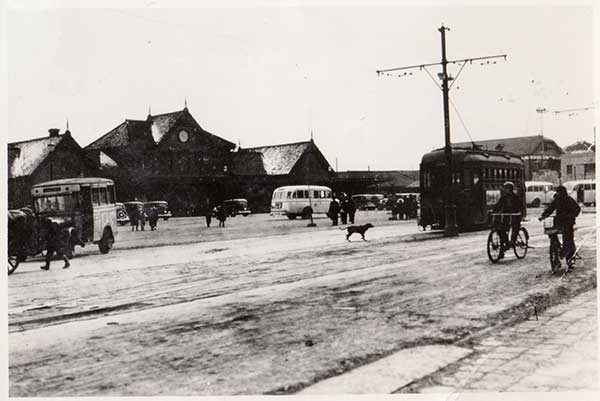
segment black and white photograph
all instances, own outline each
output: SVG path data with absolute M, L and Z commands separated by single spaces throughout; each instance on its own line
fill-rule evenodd
M 3 142 L 3 257 L 7 259 L 2 316 L 3 397 L 297 397 L 301 399 L 346 399 L 351 396 L 397 399 L 596 399 L 600 396 L 597 277 L 596 140 L 599 112 L 598 54 L 600 10 L 596 1 L 458 1 L 344 0 L 108 1 L 5 0 L 0 13 Z

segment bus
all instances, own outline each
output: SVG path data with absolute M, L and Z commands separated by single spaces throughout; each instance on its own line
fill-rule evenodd
M 305 219 L 309 218 L 314 214 L 327 214 L 332 200 L 332 191 L 329 187 L 308 185 L 297 185 L 293 186 L 287 186 L 276 188 L 272 195 L 271 210 L 271 215 L 286 215 L 288 219 L 292 220 L 299 216 Z
M 523 209 L 525 210 L 524 164 L 520 157 L 507 152 L 482 150 L 475 148 L 452 148 L 452 165 L 453 169 L 451 190 L 456 208 L 456 215 L 457 225 L 460 231 L 488 228 L 488 214 L 500 197 L 500 189 L 505 181 L 510 181 L 514 183 L 516 192 L 523 202 Z M 428 153 L 423 156 L 420 166 L 420 209 L 418 219 L 418 225 L 423 228 L 442 229 L 445 223 L 444 206 L 444 192 L 446 172 L 446 161 L 444 147 Z
M 595 181 L 589 179 L 585 180 L 581 180 L 569 181 L 562 184 L 567 189 L 567 193 L 575 200 L 579 203 L 581 203 L 587 206 L 595 206 Z
M 34 210 L 38 219 L 49 218 L 58 223 L 62 227 L 70 231 L 68 249 L 68 253 L 72 255 L 75 245 L 90 243 L 97 244 L 101 253 L 106 254 L 112 248 L 117 230 L 117 210 L 114 183 L 111 179 L 86 177 L 55 180 L 34 185 L 31 190 Z
M 543 204 L 547 204 L 551 202 L 555 194 L 554 184 L 550 182 L 540 181 L 526 181 L 525 185 L 526 195 L 526 202 L 527 206 L 535 207 L 539 207 Z

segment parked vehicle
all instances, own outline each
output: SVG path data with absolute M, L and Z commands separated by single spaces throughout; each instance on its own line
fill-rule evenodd
M 595 192 L 595 180 L 577 180 L 575 181 L 570 181 L 563 184 L 567 190 L 568 194 L 579 203 L 583 203 L 585 205 L 591 205 L 595 206 L 596 201 Z
M 305 219 L 309 218 L 314 214 L 327 214 L 332 200 L 332 191 L 329 187 L 308 185 L 297 185 L 295 186 L 286 186 L 275 189 L 273 193 L 271 205 L 271 215 L 285 215 L 291 220 L 299 216 Z
M 143 209 L 147 214 L 151 207 L 155 207 L 158 211 L 158 217 L 166 221 L 173 216 L 169 209 L 169 205 L 167 201 L 151 201 L 143 203 Z
M 115 200 L 114 184 L 112 180 L 104 178 L 95 178 L 87 177 L 56 180 L 37 184 L 33 186 L 31 192 L 35 214 L 38 219 L 50 218 L 62 226 L 70 230 L 70 242 L 68 249 L 73 252 L 76 243 L 92 243 L 97 244 L 101 253 L 106 254 L 112 248 L 117 230 L 117 207 Z
M 239 214 L 245 217 L 252 213 L 251 212 L 248 206 L 248 200 L 241 198 L 236 199 L 230 199 L 223 201 L 221 205 L 225 210 L 227 215 L 234 217 Z
M 543 204 L 547 204 L 551 202 L 555 194 L 554 186 L 551 182 L 539 181 L 526 181 L 525 186 L 526 202 L 527 206 L 535 207 L 539 207 Z
M 356 206 L 357 210 L 374 210 L 378 209 L 380 205 L 384 198 L 384 195 L 380 194 L 358 194 L 352 196 L 352 200 Z
M 129 223 L 130 219 L 124 204 L 119 202 L 116 203 L 117 211 L 117 223 L 120 225 L 125 225 Z

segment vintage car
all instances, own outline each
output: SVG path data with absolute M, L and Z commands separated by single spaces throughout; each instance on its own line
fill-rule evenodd
M 226 200 L 221 203 L 221 207 L 225 208 L 226 215 L 233 217 L 237 215 L 241 215 L 245 217 L 252 213 L 251 212 L 248 206 L 248 200 L 241 198 L 236 199 L 230 199 Z
M 117 223 L 120 225 L 125 225 L 129 223 L 130 219 L 127 211 L 124 204 L 119 202 L 116 203 L 117 209 Z

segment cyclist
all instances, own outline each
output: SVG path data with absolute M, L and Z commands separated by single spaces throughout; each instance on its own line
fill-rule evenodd
M 556 210 L 555 225 L 563 234 L 563 244 L 561 258 L 571 259 L 575 253 L 574 232 L 575 219 L 580 214 L 580 207 L 576 201 L 568 195 L 566 188 L 561 185 L 556 188 L 556 193 L 554 198 L 544 211 L 539 219 L 540 222 Z M 552 234 L 554 237 L 558 234 Z
M 523 204 L 521 199 L 514 191 L 514 184 L 508 181 L 503 184 L 501 191 L 501 197 L 493 208 L 493 213 L 519 213 L 522 215 L 516 216 L 502 216 L 501 222 L 498 228 L 498 233 L 502 242 L 502 246 L 499 255 L 500 259 L 504 257 L 504 252 L 512 246 L 515 242 L 519 229 L 523 212 Z M 510 242 L 508 240 L 508 231 L 512 228 Z

